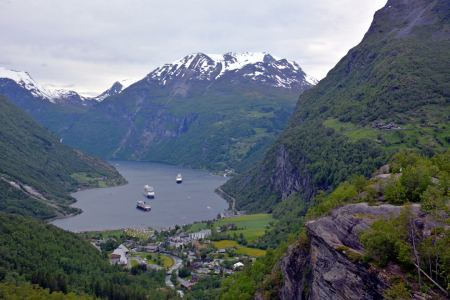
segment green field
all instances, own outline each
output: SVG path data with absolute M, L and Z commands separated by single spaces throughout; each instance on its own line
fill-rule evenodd
M 230 223 L 236 224 L 237 228 L 243 228 L 242 230 L 230 231 L 226 232 L 232 235 L 235 233 L 239 235 L 243 232 L 244 237 L 250 242 L 256 239 L 264 234 L 266 227 L 271 222 L 276 221 L 273 219 L 271 214 L 255 214 L 253 215 L 249 215 L 223 219 L 214 222 L 214 226 L 216 227 L 229 224 Z
M 229 240 L 224 240 L 222 241 L 214 242 L 216 248 L 220 249 L 225 248 L 227 249 L 231 247 L 237 248 L 236 253 L 250 256 L 255 257 L 262 256 L 266 254 L 266 252 L 267 251 L 258 249 L 245 247 L 240 245 L 235 241 Z
M 105 181 L 106 180 L 95 179 L 103 176 L 96 174 L 89 175 L 85 172 L 78 172 L 80 173 L 75 173 L 71 174 L 72 179 L 74 179 L 82 186 L 81 189 L 88 187 L 100 188 L 107 187 L 113 187 L 117 185 L 115 181 L 109 180 L 109 179 Z
M 450 147 L 449 139 L 450 133 L 450 127 L 446 124 L 437 126 L 434 124 L 415 124 L 401 125 L 402 129 L 388 130 L 380 130 L 367 125 L 363 127 L 347 122 L 341 122 L 337 119 L 329 119 L 324 122 L 324 126 L 332 128 L 349 137 L 350 139 L 355 141 L 359 139 L 366 138 L 377 141 L 382 148 L 387 149 L 402 148 L 406 147 L 410 148 L 415 147 L 419 148 L 424 145 L 430 146 L 434 148 L 446 148 Z
M 112 236 L 118 237 L 123 233 L 123 229 L 120 229 L 116 230 L 100 231 L 96 231 L 86 232 L 86 235 L 90 237 L 99 237 L 108 238 Z
M 131 260 L 131 266 L 133 267 L 138 265 L 139 263 L 135 260 Z
M 140 253 L 142 254 L 138 254 L 142 259 L 146 258 L 147 259 L 147 263 L 151 264 L 158 265 L 156 261 L 156 260 L 158 257 L 159 256 L 155 254 L 145 253 Z M 158 255 L 160 256 L 159 257 L 163 259 L 163 267 L 167 270 L 174 265 L 174 260 L 171 258 L 165 255 Z M 151 259 L 148 258 L 151 257 Z
M 214 222 L 214 226 L 213 231 L 217 227 L 231 223 L 235 224 L 239 228 L 244 228 L 239 230 L 227 231 L 226 233 L 233 235 L 235 232 L 238 236 L 242 233 L 246 239 L 250 242 L 256 239 L 264 234 L 266 227 L 271 222 L 276 221 L 273 219 L 271 214 L 255 214 L 253 215 L 249 215 L 230 218 L 222 219 Z M 206 223 L 194 223 L 191 227 L 187 232 L 197 232 L 200 230 L 208 228 Z
M 187 232 L 190 233 L 197 232 L 203 229 L 206 229 L 207 228 L 207 224 L 205 223 L 194 223 L 196 224 L 192 224 L 192 225 Z

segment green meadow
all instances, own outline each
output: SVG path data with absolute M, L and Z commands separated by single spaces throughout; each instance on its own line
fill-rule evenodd
M 222 219 L 215 222 L 214 223 L 213 231 L 217 227 L 229 224 L 235 224 L 239 228 L 243 228 L 238 230 L 226 231 L 232 236 L 235 232 L 238 236 L 242 233 L 246 239 L 250 242 L 256 239 L 264 234 L 266 227 L 271 222 L 276 221 L 273 219 L 271 214 L 255 214 Z M 197 223 L 192 225 L 188 232 L 196 232 L 203 229 L 207 228 L 207 223 Z

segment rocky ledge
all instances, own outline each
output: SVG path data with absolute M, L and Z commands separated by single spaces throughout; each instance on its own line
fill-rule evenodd
M 369 228 L 370 224 L 380 217 L 389 215 L 393 212 L 399 214 L 401 207 L 390 205 L 370 206 L 366 203 L 357 203 L 334 209 L 329 216 L 305 224 L 310 242 L 309 247 L 300 247 L 295 244 L 290 247 L 288 253 L 283 259 L 281 268 L 284 279 L 284 283 L 279 295 L 281 299 L 383 299 L 384 290 L 389 287 L 389 280 L 386 273 L 373 267 L 361 260 L 364 250 L 363 246 L 359 240 L 358 233 Z M 420 215 L 419 206 L 415 205 L 413 210 Z M 422 222 L 419 218 L 416 222 Z

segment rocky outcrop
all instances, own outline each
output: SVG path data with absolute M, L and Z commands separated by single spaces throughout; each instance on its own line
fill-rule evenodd
M 270 178 L 270 186 L 271 190 L 276 190 L 280 192 L 283 200 L 296 193 L 302 190 L 306 199 L 311 198 L 313 192 L 310 186 L 312 179 L 312 175 L 299 169 L 303 166 L 298 166 L 292 163 L 289 153 L 286 150 L 283 144 L 280 144 L 279 150 L 274 163 L 272 176 Z M 305 156 L 301 154 L 303 165 L 305 162 Z
M 291 246 L 287 254 L 283 259 L 281 268 L 284 280 L 284 284 L 280 293 L 280 299 L 383 299 L 384 290 L 390 285 L 385 275 L 361 260 L 360 255 L 364 254 L 364 249 L 358 238 L 358 233 L 369 228 L 370 224 L 378 218 L 392 213 L 399 214 L 400 207 L 390 205 L 370 206 L 366 203 L 359 203 L 338 208 L 332 211 L 330 216 L 314 221 L 310 221 L 305 224 L 310 241 L 310 248 Z M 417 204 L 413 209 L 419 213 Z M 421 217 L 416 221 L 419 226 Z

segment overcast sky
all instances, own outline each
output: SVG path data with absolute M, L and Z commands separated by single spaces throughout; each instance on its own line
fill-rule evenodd
M 298 62 L 305 72 L 320 80 L 350 49 L 358 44 L 369 27 L 375 12 L 386 4 L 387 0 L 225 0 L 78 0 L 29 0 L 0 0 L 0 66 L 19 71 L 27 71 L 39 83 L 57 88 L 71 89 L 81 94 L 95 96 L 107 89 L 117 80 L 142 78 L 156 68 L 191 53 L 223 54 L 229 52 L 267 52 L 273 55 Z

